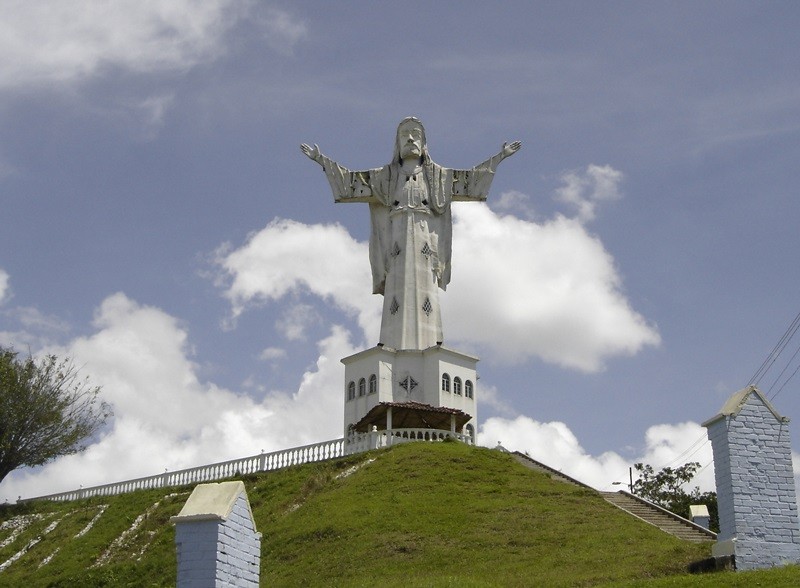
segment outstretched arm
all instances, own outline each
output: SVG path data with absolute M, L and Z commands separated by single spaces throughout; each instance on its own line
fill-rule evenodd
M 453 170 L 453 189 L 452 198 L 456 201 L 486 200 L 496 169 L 501 161 L 517 152 L 521 147 L 521 141 L 515 141 L 508 143 L 504 143 L 499 153 L 469 170 Z
M 352 171 L 332 160 L 320 152 L 318 145 L 301 144 L 301 152 L 321 166 L 328 180 L 336 202 L 370 202 L 374 200 L 370 184 L 370 171 Z
M 514 141 L 510 143 L 504 143 L 499 153 L 495 155 L 482 164 L 476 167 L 483 168 L 487 168 L 492 172 L 496 171 L 497 167 L 501 161 L 517 152 L 521 147 L 522 143 L 519 141 Z

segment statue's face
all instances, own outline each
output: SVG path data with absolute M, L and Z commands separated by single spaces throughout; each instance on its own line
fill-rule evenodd
M 413 122 L 408 122 L 401 125 L 398 129 L 398 142 L 400 149 L 400 155 L 402 159 L 411 158 L 417 158 L 421 157 L 423 152 L 424 132 L 422 128 L 417 124 Z

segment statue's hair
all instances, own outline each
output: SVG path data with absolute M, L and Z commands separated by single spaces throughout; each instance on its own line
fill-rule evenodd
M 422 163 L 428 162 L 429 158 L 425 128 L 421 121 L 413 115 L 405 118 L 398 124 L 393 158 L 392 161 L 397 162 L 402 165 L 401 149 L 399 137 L 399 130 L 404 124 L 413 123 L 421 129 L 422 133 L 422 153 L 421 157 Z

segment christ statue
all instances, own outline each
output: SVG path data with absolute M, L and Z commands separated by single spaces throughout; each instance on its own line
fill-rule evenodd
M 369 252 L 373 281 L 373 293 L 384 295 L 380 340 L 381 345 L 400 350 L 422 350 L 443 342 L 443 335 L 437 288 L 445 289 L 450 281 L 451 239 L 452 229 L 451 202 L 456 201 L 485 201 L 497 166 L 501 161 L 517 152 L 522 144 L 518 141 L 504 144 L 499 153 L 471 169 L 461 170 L 442 167 L 429 158 L 424 126 L 417 118 L 409 117 L 399 123 L 392 161 L 384 167 L 362 171 L 349 170 L 321 153 L 317 145 L 301 144 L 301 151 L 321 165 L 327 177 L 336 202 L 365 202 L 369 204 L 371 224 Z

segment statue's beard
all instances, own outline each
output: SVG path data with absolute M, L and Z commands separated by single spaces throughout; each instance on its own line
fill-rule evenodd
M 404 145 L 401 151 L 401 156 L 403 159 L 416 158 L 420 158 L 422 155 L 422 149 L 418 145 L 409 143 Z

